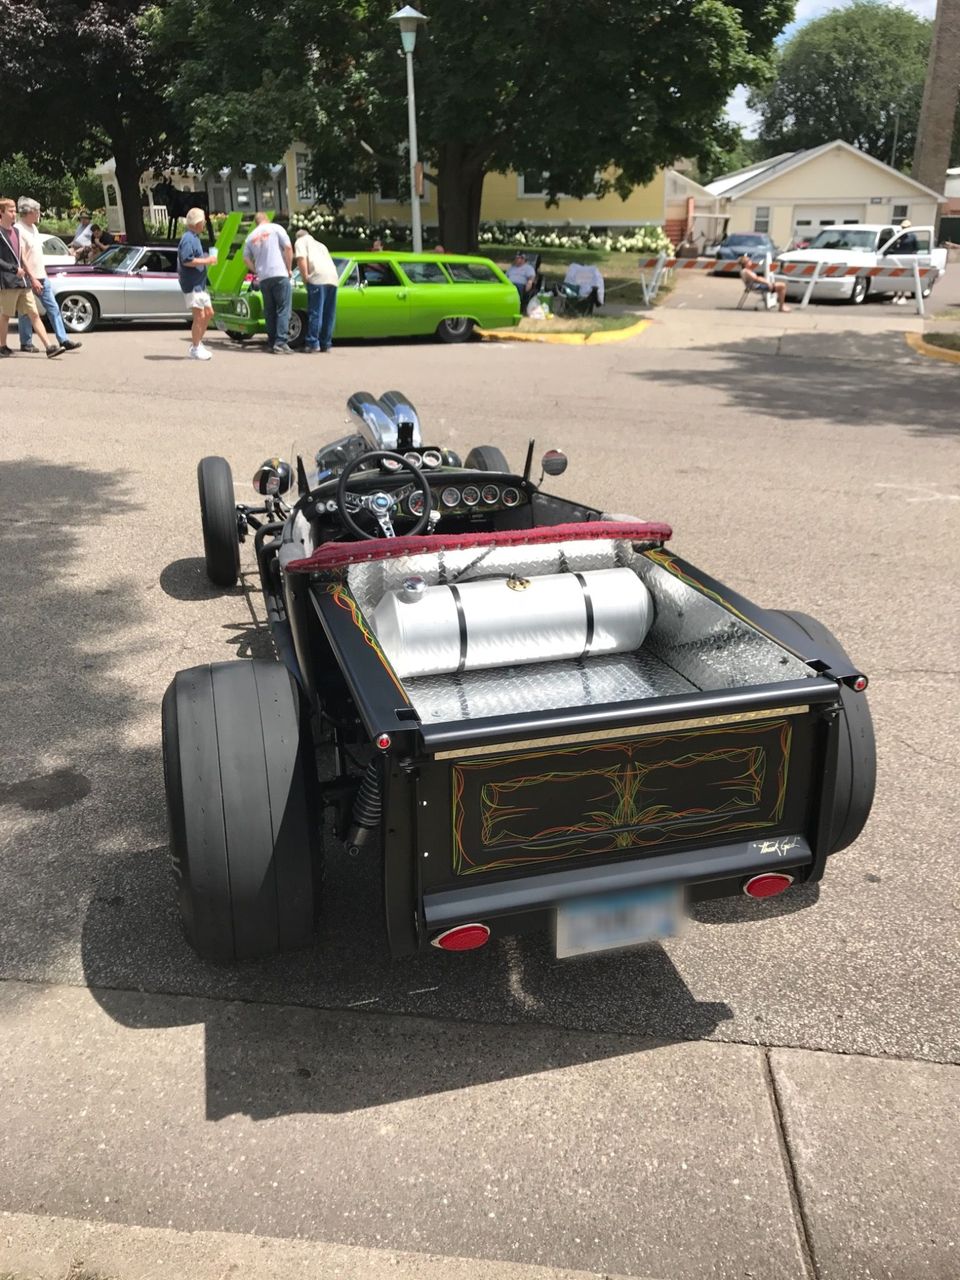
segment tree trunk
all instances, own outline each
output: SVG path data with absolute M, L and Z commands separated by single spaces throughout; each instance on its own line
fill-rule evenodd
M 960 0 L 939 0 L 919 122 L 912 174 L 914 179 L 938 193 L 944 191 L 960 85 Z
M 146 240 L 140 184 L 141 167 L 135 157 L 123 146 L 114 146 L 114 152 L 116 185 L 123 215 L 126 238 L 129 244 L 144 244 Z
M 446 143 L 439 148 L 437 181 L 440 240 L 446 250 L 452 252 L 473 253 L 477 250 L 480 209 L 485 171 L 485 152 L 456 143 Z

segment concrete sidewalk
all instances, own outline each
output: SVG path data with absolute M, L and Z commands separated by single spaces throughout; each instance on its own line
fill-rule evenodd
M 57 1276 L 75 1256 L 120 1279 L 224 1274 L 232 1261 L 254 1275 L 288 1274 L 530 1280 L 573 1273 L 692 1280 L 756 1277 L 771 1280 L 953 1280 L 960 1271 L 960 1119 L 956 1105 L 960 1068 L 712 1042 L 647 1045 L 632 1037 L 591 1035 L 535 1026 L 511 1028 L 7 982 L 0 984 L 0 1134 L 0 1203 L 11 1213 L 0 1232 L 0 1272 Z M 102 1230 L 98 1224 L 196 1234 L 197 1265 L 158 1267 L 155 1259 L 190 1255 L 188 1241 Z M 297 1267 L 281 1247 L 225 1238 L 309 1239 L 325 1246 Z M 479 1260 L 436 1267 L 430 1258 Z

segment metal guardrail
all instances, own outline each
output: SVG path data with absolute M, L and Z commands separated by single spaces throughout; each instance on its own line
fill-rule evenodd
M 819 280 L 841 277 L 859 277 L 903 280 L 903 293 L 911 293 L 915 296 L 917 315 L 924 316 L 923 290 L 925 281 L 935 281 L 939 273 L 937 266 L 921 266 L 916 259 L 906 265 L 861 266 L 832 262 L 772 263 L 769 254 L 764 260 L 764 274 L 774 279 L 791 280 L 801 278 L 809 281 L 799 307 L 806 308 Z M 723 275 L 739 275 L 740 261 L 712 258 L 679 258 L 662 255 L 639 259 L 641 287 L 646 305 L 651 305 L 662 284 L 667 270 L 701 270 Z

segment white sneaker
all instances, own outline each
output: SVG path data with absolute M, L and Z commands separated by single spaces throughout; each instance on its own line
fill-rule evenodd
M 189 359 L 210 360 L 213 354 L 201 344 L 195 347 L 191 346 L 189 353 Z

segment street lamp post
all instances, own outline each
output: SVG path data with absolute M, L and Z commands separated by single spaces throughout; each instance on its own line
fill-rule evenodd
M 402 46 L 406 61 L 408 112 L 411 213 L 413 252 L 422 252 L 423 244 L 420 210 L 420 198 L 417 188 L 417 172 L 418 161 L 413 56 L 419 25 L 430 20 L 408 4 L 390 16 L 389 21 L 397 23 L 400 29 Z

